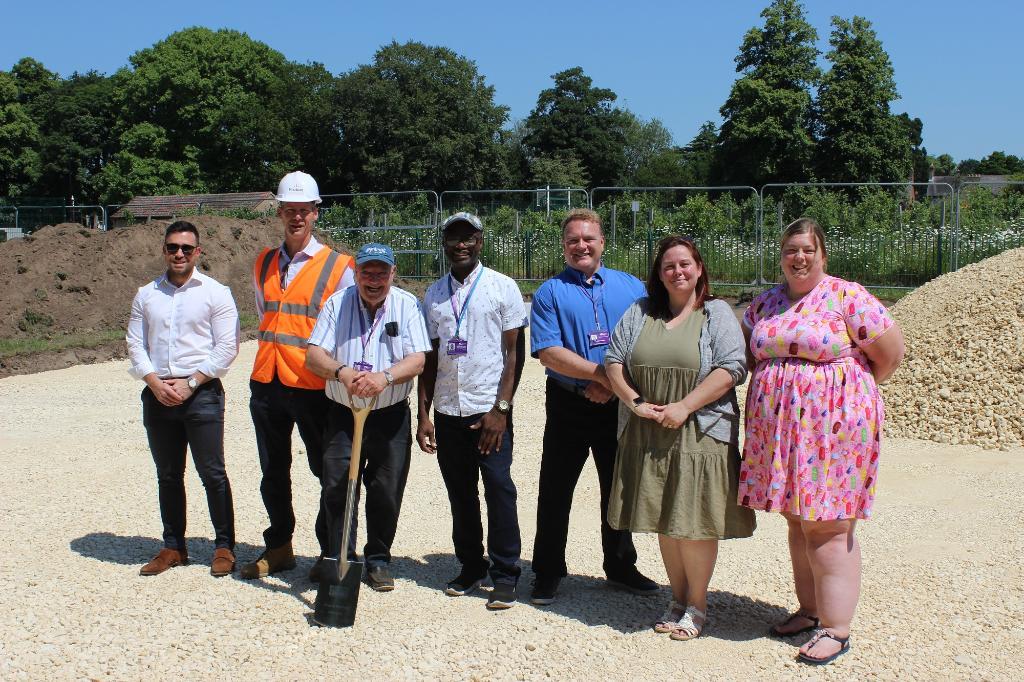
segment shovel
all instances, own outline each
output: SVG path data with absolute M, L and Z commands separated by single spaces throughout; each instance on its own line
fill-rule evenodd
M 364 425 L 377 400 L 376 396 L 369 400 L 351 396 L 350 400 L 354 423 L 345 510 L 342 522 L 342 536 L 338 560 L 325 558 L 324 562 L 337 562 L 337 570 L 332 571 L 329 563 L 324 574 L 330 577 L 320 583 L 314 605 L 313 621 L 319 625 L 331 627 L 351 627 L 354 621 L 362 575 L 363 562 L 349 562 L 348 549 L 350 539 L 360 467 Z

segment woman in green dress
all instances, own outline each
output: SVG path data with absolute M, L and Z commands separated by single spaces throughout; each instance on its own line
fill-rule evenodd
M 729 303 L 711 297 L 708 276 L 695 243 L 687 237 L 672 236 L 661 240 L 647 283 L 648 296 L 635 302 L 616 326 L 605 360 L 606 370 L 620 403 L 618 449 L 607 519 L 613 528 L 638 532 L 656 532 L 672 592 L 672 601 L 654 629 L 682 641 L 699 636 L 707 623 L 707 592 L 721 539 L 749 537 L 755 528 L 753 511 L 736 503 L 740 457 L 738 447 L 738 410 L 735 387 L 746 379 L 746 358 L 743 334 Z

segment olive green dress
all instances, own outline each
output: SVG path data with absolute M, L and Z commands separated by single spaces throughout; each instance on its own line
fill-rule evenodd
M 655 532 L 679 539 L 725 539 L 751 536 L 755 527 L 754 511 L 736 504 L 740 458 L 737 442 L 726 443 L 699 433 L 693 414 L 679 429 L 668 429 L 651 420 L 631 415 L 619 440 L 607 520 L 613 528 L 638 532 Z M 696 387 L 700 364 L 699 341 L 706 314 L 701 310 L 692 313 L 673 329 L 668 329 L 663 321 L 648 316 L 630 356 L 628 371 L 636 387 L 648 402 L 662 404 L 679 401 Z

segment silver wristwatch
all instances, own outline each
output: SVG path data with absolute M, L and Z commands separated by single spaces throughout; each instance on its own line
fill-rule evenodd
M 187 380 L 187 385 L 190 391 L 194 392 L 199 386 L 199 382 L 194 376 L 190 376 Z
M 386 380 L 388 386 L 394 385 L 394 378 L 389 370 L 386 369 L 382 372 Z
M 511 402 L 504 400 L 498 400 L 494 406 L 498 411 L 499 413 L 507 415 L 511 408 Z

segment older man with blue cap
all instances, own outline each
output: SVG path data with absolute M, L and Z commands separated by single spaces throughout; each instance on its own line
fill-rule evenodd
M 393 249 L 383 244 L 372 243 L 364 245 L 356 255 L 356 285 L 327 299 L 307 343 L 306 368 L 326 380 L 326 393 L 332 402 L 327 418 L 322 480 L 324 501 L 330 534 L 330 547 L 325 557 L 340 558 L 340 551 L 347 551 L 351 560 L 355 559 L 355 532 L 351 533 L 349 548 L 340 548 L 340 530 L 343 516 L 354 425 L 352 398 L 377 398 L 365 425 L 360 477 L 366 489 L 366 543 L 364 549 L 368 585 L 380 593 L 395 589 L 389 564 L 411 458 L 411 416 L 408 397 L 413 385 L 411 380 L 423 371 L 426 353 L 432 349 L 419 303 L 414 295 L 393 285 L 396 269 Z

